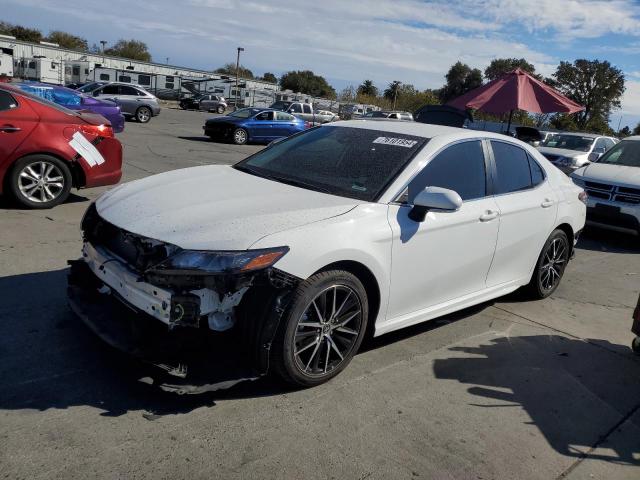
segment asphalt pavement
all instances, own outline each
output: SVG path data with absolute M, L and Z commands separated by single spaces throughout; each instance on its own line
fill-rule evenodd
M 21 211 L 0 200 L 0 477 L 14 479 L 88 478 L 193 479 L 206 478 L 405 479 L 640 479 L 640 358 L 631 354 L 631 313 L 640 292 L 640 239 L 587 229 L 557 291 L 547 300 L 530 302 L 515 294 L 427 323 L 369 341 L 343 373 L 325 385 L 305 390 L 291 390 L 269 377 L 222 392 L 193 396 L 170 395 L 138 382 L 128 359 L 104 346 L 72 314 L 66 304 L 66 260 L 78 258 L 81 246 L 79 223 L 84 210 L 105 188 L 76 192 L 67 203 L 52 210 Z M 202 135 L 202 123 L 209 114 L 168 109 L 145 125 L 129 122 L 120 137 L 125 149 L 124 181 L 169 170 L 213 163 L 232 164 L 262 147 L 214 143 Z

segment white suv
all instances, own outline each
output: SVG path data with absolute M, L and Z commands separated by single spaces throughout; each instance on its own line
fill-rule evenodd
M 634 136 L 623 140 L 606 153 L 599 159 L 585 167 L 574 172 L 571 177 L 576 184 L 584 188 L 588 194 L 587 223 L 609 229 L 636 234 L 640 234 L 640 136 Z
M 616 144 L 618 140 L 612 137 L 601 136 L 596 134 L 581 133 L 553 132 L 544 132 L 547 133 L 545 138 L 537 148 L 549 161 L 561 170 L 568 174 L 596 160 Z

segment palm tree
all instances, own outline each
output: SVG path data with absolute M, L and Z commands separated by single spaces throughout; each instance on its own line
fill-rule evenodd
M 378 95 L 378 90 L 371 80 L 365 80 L 358 88 L 357 92 L 359 95 L 363 95 L 372 96 L 374 97 Z
M 396 102 L 401 83 L 400 81 L 392 81 L 384 92 L 384 97 L 388 99 L 393 101 L 393 109 L 395 109 Z

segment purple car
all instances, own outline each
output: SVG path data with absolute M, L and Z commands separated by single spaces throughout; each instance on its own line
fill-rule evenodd
M 101 115 L 110 121 L 113 131 L 116 133 L 123 132 L 125 124 L 125 119 L 120 111 L 120 107 L 108 100 L 99 100 L 76 91 L 65 87 L 33 82 L 26 82 L 14 85 L 25 91 L 36 95 L 72 110 L 86 110 Z

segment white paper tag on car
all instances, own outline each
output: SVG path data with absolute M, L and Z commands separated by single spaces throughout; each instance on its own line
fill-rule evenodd
M 75 132 L 69 144 L 86 162 L 91 167 L 102 164 L 106 161 L 104 158 L 91 142 L 90 142 L 79 132 Z
M 411 148 L 418 143 L 418 141 L 399 138 L 391 137 L 378 137 L 371 143 L 404 147 L 407 148 Z

